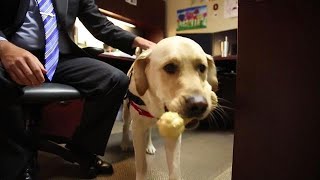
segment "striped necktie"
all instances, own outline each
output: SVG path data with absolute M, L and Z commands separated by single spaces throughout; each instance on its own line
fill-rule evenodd
M 45 68 L 47 71 L 47 76 L 50 81 L 51 81 L 57 66 L 59 57 L 59 53 L 58 42 L 59 36 L 57 26 L 57 22 L 56 15 L 54 10 L 53 5 L 51 0 L 37 0 L 40 12 L 43 22 L 45 33 L 45 57 L 44 55 L 45 61 Z

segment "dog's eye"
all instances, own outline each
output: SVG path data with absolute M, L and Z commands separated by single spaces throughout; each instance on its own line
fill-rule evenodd
M 177 71 L 178 67 L 176 64 L 171 63 L 166 65 L 165 65 L 163 69 L 168 73 L 171 74 L 173 74 Z
M 202 73 L 204 73 L 206 69 L 206 66 L 202 64 L 199 64 L 197 68 L 198 68 L 198 70 Z

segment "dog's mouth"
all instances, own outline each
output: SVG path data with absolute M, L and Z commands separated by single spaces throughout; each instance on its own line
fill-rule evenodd
M 164 107 L 165 112 L 168 112 L 169 111 L 166 105 Z
M 200 125 L 200 121 L 196 119 L 193 119 L 188 122 L 187 123 L 185 126 L 186 129 L 191 130 L 195 129 Z
M 185 124 L 185 128 L 189 130 L 191 130 L 195 129 L 200 125 L 200 121 L 197 119 L 193 119 L 191 120 L 187 120 L 189 121 Z M 164 107 L 165 112 L 169 112 L 169 111 L 166 105 Z

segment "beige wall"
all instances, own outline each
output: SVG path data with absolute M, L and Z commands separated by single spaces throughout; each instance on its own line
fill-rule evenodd
M 177 23 L 176 21 L 177 17 L 177 10 L 197 6 L 203 5 L 207 5 L 208 13 L 207 18 L 207 28 L 201 29 L 190 30 L 178 31 L 178 33 L 212 33 L 226 30 L 235 29 L 237 28 L 238 24 L 238 19 L 237 17 L 229 18 L 224 18 L 224 0 L 203 0 L 202 2 L 199 0 L 167 0 L 166 9 L 167 10 L 166 15 L 167 15 L 166 20 L 166 28 L 167 36 L 171 36 L 176 35 L 176 31 Z M 219 6 L 218 10 L 214 11 L 213 8 L 213 3 L 217 3 Z M 196 1 L 193 3 L 191 2 Z

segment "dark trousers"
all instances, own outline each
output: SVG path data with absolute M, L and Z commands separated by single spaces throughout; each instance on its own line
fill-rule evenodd
M 29 134 L 25 131 L 24 122 L 20 119 L 22 119 L 22 110 L 20 106 L 15 105 L 11 105 L 4 108 L 4 106 L 0 106 L 0 142 L 1 146 L 0 151 L 0 179 L 6 179 L 11 180 L 15 179 L 32 159 L 34 154 L 34 144 L 32 140 L 28 135 Z M 0 102 L 4 102 L 2 98 L 0 98 Z
M 52 82 L 54 82 L 71 85 L 80 91 L 85 99 L 81 123 L 74 134 L 72 139 L 72 143 L 77 146 L 80 146 L 84 150 L 99 155 L 104 155 L 106 146 L 120 105 L 128 87 L 129 81 L 128 77 L 120 70 L 104 62 L 88 57 L 78 57 L 69 55 L 65 55 L 60 57 L 58 65 L 54 76 Z M 1 122 L 2 120 L 1 110 L 3 113 L 9 107 L 8 104 L 14 104 L 16 98 L 21 95 L 20 88 L 12 82 L 1 66 L 0 67 L 0 105 L 1 109 L 0 112 Z M 4 121 L 12 121 L 12 120 L 4 117 Z M 19 129 L 18 127 L 10 126 L 11 129 L 15 128 Z

